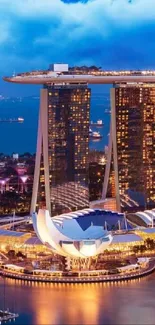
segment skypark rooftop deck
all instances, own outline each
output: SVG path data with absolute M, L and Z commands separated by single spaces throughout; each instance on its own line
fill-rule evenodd
M 104 84 L 137 83 L 155 83 L 155 70 L 147 70 L 139 71 L 141 70 L 134 71 L 136 70 L 109 71 L 105 71 L 100 68 L 94 66 L 90 67 L 82 66 L 84 67 L 75 67 L 69 68 L 67 64 L 52 64 L 48 70 L 40 70 L 27 72 L 8 77 L 4 77 L 3 79 L 8 82 L 28 84 L 46 84 L 50 83 L 57 84 L 77 84 L 75 83 L 82 84 Z
M 60 75 L 54 72 L 53 71 L 53 75 L 51 72 L 45 75 L 43 74 L 34 75 L 32 74 L 27 75 L 27 74 L 19 76 L 8 77 L 4 77 L 3 80 L 9 82 L 21 84 L 52 84 L 50 83 L 57 84 L 77 84 L 75 83 L 82 84 L 111 84 L 132 83 L 151 83 L 155 84 L 155 75 L 142 75 L 136 76 L 138 75 L 129 75 L 131 76 L 122 75 L 104 76 L 98 75 L 100 76 L 92 75 Z

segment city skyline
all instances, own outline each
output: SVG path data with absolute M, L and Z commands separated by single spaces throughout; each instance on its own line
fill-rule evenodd
M 155 317 L 154 299 L 155 271 L 155 62 L 154 58 L 155 0 L 0 0 L 0 139 L 0 289 L 0 324 L 13 320 L 15 324 L 57 324 L 108 324 L 153 324 Z

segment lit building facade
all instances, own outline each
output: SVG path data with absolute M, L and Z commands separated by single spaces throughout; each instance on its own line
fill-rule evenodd
M 87 209 L 80 210 L 73 213 L 64 214 L 51 218 L 48 210 L 43 209 L 39 209 L 38 214 L 34 212 L 32 218 L 33 222 L 33 226 L 36 233 L 41 242 L 49 248 L 55 253 L 61 255 L 65 257 L 78 258 L 87 258 L 99 255 L 109 246 L 112 241 L 113 237 L 111 233 L 106 229 L 102 226 L 95 225 L 91 222 L 92 214 L 97 214 L 101 212 L 89 208 Z M 84 220 L 84 216 L 87 216 L 82 227 L 79 218 Z
M 89 160 L 89 126 L 90 104 L 90 91 L 86 84 L 64 85 L 53 85 L 45 85 L 41 92 L 40 117 L 38 135 L 38 140 L 34 182 L 31 212 L 35 210 L 36 203 L 39 207 L 47 207 L 53 216 L 68 211 L 75 210 L 89 206 L 88 174 Z M 40 175 L 38 173 L 39 169 Z
M 105 169 L 105 165 L 102 165 L 96 162 L 89 164 L 89 198 L 90 202 L 95 200 L 99 200 L 101 198 L 102 192 L 102 186 L 104 177 Z
M 116 85 L 111 91 L 111 106 L 112 110 L 111 119 L 111 137 L 109 147 L 109 155 L 113 156 L 115 179 L 117 206 L 118 210 L 132 210 L 142 208 L 151 208 L 155 206 L 155 84 L 134 83 L 132 84 L 124 84 Z M 109 158 L 109 164 L 111 159 Z M 105 178 L 107 179 L 107 174 Z
M 22 73 L 16 75 L 11 77 L 4 77 L 3 79 L 8 82 L 24 84 L 37 84 L 45 85 L 41 92 L 41 97 L 39 125 L 35 173 L 31 209 L 31 214 L 35 211 L 37 203 L 38 186 L 39 188 L 39 202 L 43 205 L 51 212 L 51 207 L 54 214 L 58 211 L 67 207 L 72 210 L 84 207 L 88 197 L 87 174 L 88 122 L 90 99 L 90 92 L 86 85 L 90 84 L 113 84 L 114 88 L 111 91 L 111 127 L 107 160 L 102 195 L 102 200 L 106 200 L 111 163 L 113 153 L 114 179 L 111 186 L 115 185 L 112 196 L 116 193 L 117 210 L 120 211 L 122 206 L 124 210 L 129 207 L 135 209 L 146 208 L 150 208 L 154 206 L 155 193 L 155 158 L 154 154 L 155 124 L 155 71 L 103 71 L 95 67 L 78 67 L 70 68 L 65 64 L 56 64 L 52 69 Z M 60 164 L 59 154 L 61 157 L 62 165 L 65 166 L 65 175 Z M 66 115 L 63 115 L 63 104 L 66 108 Z M 62 116 L 65 116 L 64 126 L 62 126 Z M 78 193 L 82 193 L 80 199 Z M 76 203 L 72 202 L 76 197 Z M 84 114 L 80 115 L 82 109 Z M 73 198 L 69 199 L 71 193 Z M 72 149 L 69 143 L 73 144 Z M 40 165 L 41 167 L 41 178 L 40 175 Z M 81 198 L 84 198 L 84 205 Z M 75 185 L 76 192 L 73 191 Z

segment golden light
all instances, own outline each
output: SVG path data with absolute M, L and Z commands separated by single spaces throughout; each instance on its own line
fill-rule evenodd
M 106 160 L 104 156 L 100 159 L 100 164 L 105 165 L 106 164 Z

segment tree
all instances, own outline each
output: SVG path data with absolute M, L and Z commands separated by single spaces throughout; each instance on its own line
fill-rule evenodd
M 133 250 L 134 253 L 138 253 L 139 251 L 139 246 L 137 245 L 135 245 L 132 250 Z
M 15 258 L 16 254 L 15 255 L 15 250 L 10 250 L 8 253 L 8 257 L 12 259 Z
M 155 243 L 153 239 L 148 238 L 145 240 L 145 244 L 146 246 L 149 250 L 153 250 L 155 247 Z
M 20 251 L 16 254 L 17 257 L 22 258 L 23 258 L 23 259 L 27 257 Z
M 26 153 L 20 155 L 20 158 L 31 158 L 32 155 L 28 152 L 24 152 Z
M 141 253 L 145 251 L 146 250 L 146 246 L 145 245 L 141 245 L 140 247 L 140 251 Z

